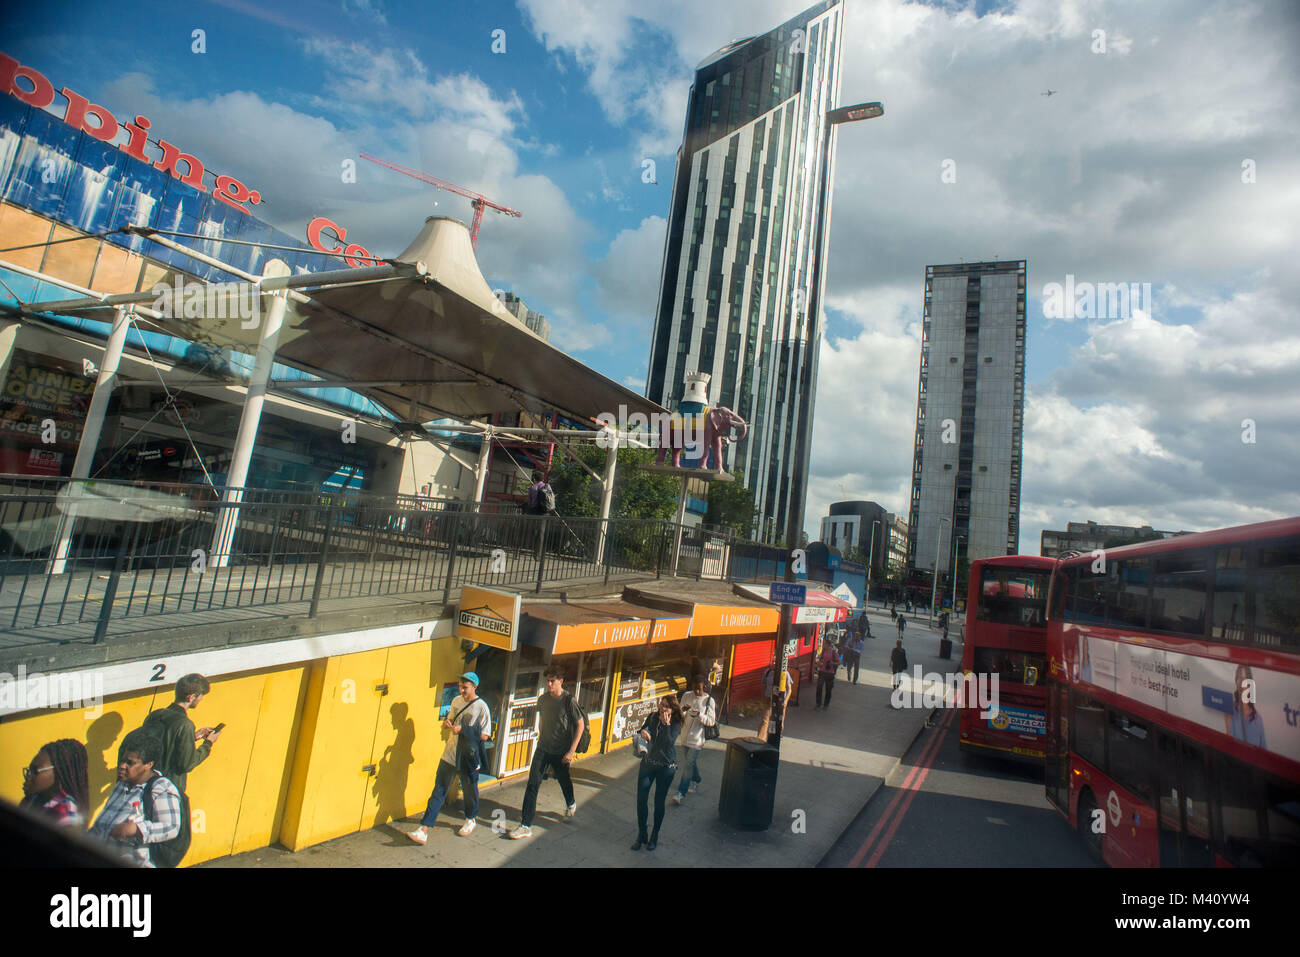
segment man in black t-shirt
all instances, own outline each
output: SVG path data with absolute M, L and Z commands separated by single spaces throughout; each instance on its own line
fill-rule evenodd
M 523 839 L 531 836 L 531 823 L 535 814 L 538 791 L 546 768 L 550 767 L 560 785 L 567 806 L 566 821 L 575 818 L 576 806 L 569 768 L 584 730 L 584 720 L 576 702 L 563 688 L 564 672 L 554 665 L 547 668 L 545 675 L 547 692 L 539 697 L 540 734 L 532 761 L 522 809 L 521 825 L 510 832 L 511 839 Z

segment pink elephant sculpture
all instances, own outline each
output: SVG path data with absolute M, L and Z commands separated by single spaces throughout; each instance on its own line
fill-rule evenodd
M 664 464 L 669 450 L 673 451 L 673 467 L 681 467 L 680 461 L 683 451 L 693 453 L 698 449 L 701 460 L 699 467 L 708 469 L 710 460 L 715 471 L 723 472 L 722 446 L 724 441 L 732 441 L 730 434 L 733 428 L 741 430 L 735 441 L 743 439 L 747 432 L 747 423 L 729 408 L 719 406 L 707 408 L 703 413 L 678 413 L 663 419 L 660 425 L 658 464 Z
M 681 453 L 701 441 L 703 413 L 675 413 L 670 416 L 664 416 L 660 423 L 659 444 L 657 464 L 664 464 L 668 451 L 673 450 L 673 467 L 680 467 Z M 700 454 L 704 455 L 704 447 L 701 443 Z
M 723 442 L 741 441 L 747 433 L 747 422 L 727 407 L 717 406 L 707 409 L 705 415 L 704 444 L 705 452 L 701 467 L 708 468 L 711 460 L 716 471 L 721 472 L 725 471 L 722 453 Z M 739 434 L 733 440 L 730 434 L 733 428 L 739 430 Z

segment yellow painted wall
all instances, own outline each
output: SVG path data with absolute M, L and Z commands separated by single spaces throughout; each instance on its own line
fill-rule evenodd
M 293 851 L 422 811 L 429 796 L 447 737 L 437 718 L 442 686 L 457 677 L 463 660 L 457 639 L 443 638 L 209 680 L 212 690 L 192 716 L 197 727 L 227 724 L 211 756 L 189 775 L 187 786 L 195 826 L 184 865 L 280 843 Z M 16 803 L 22 799 L 20 770 L 47 741 L 70 736 L 87 743 L 93 821 L 115 783 L 117 751 L 123 736 L 141 725 L 149 711 L 172 703 L 174 685 L 107 698 L 101 715 L 88 719 L 80 709 L 38 711 L 0 719 L 0 795 Z M 596 727 L 592 739 L 598 742 L 604 729 Z M 374 775 L 362 769 L 375 764 Z
M 87 745 L 89 796 L 93 809 L 86 822 L 90 823 L 103 807 L 117 779 L 117 751 L 124 734 L 139 727 L 150 710 L 154 692 L 150 691 L 107 697 L 104 702 L 102 715 L 87 717 L 84 709 L 52 709 L 0 717 L 0 795 L 16 804 L 23 799 L 21 767 L 28 765 L 41 747 L 52 740 L 72 737 Z M 172 696 L 169 691 L 164 697 L 169 704 Z
M 287 790 L 286 766 L 292 750 L 304 684 L 305 666 L 294 666 L 211 680 L 211 692 L 191 715 L 197 727 L 227 724 L 210 757 L 188 776 L 187 787 L 192 816 L 192 844 L 182 864 L 186 865 L 273 843 L 278 837 L 278 825 Z M 46 742 L 67 736 L 87 743 L 92 811 L 88 823 L 101 811 L 116 780 L 117 750 L 125 734 L 141 726 L 148 711 L 168 706 L 174 698 L 174 685 L 105 699 L 102 715 L 89 719 L 81 709 L 39 711 L 0 719 L 0 767 L 13 767 L 13 773 L 0 773 L 0 795 L 16 802 L 21 800 L 21 777 L 16 773 Z
M 463 661 L 456 638 L 442 638 L 329 659 L 313 666 L 280 841 L 292 851 L 422 811 L 433 788 L 438 762 L 447 739 L 438 718 L 442 685 L 455 679 Z M 375 689 L 387 683 L 387 695 Z M 362 768 L 374 764 L 374 775 Z

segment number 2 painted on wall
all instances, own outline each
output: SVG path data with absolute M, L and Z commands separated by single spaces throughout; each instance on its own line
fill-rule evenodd
M 165 671 L 166 665 L 163 663 L 158 663 L 154 665 L 154 671 L 152 675 L 149 679 L 150 682 L 159 682 L 164 680 Z

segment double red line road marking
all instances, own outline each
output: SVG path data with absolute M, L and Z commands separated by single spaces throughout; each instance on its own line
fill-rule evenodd
M 956 713 L 957 708 L 949 708 L 939 725 L 936 733 L 923 749 L 919 762 L 913 766 L 897 793 L 860 848 L 847 866 L 874 868 L 889 845 L 899 825 L 906 814 L 910 805 L 922 786 Z

